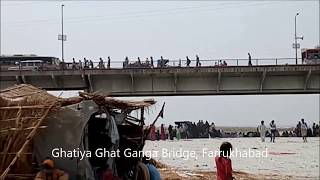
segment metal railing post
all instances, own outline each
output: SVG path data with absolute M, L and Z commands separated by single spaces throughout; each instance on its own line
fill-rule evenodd
M 276 65 L 278 65 L 277 61 L 277 57 L 276 60 Z
M 237 66 L 239 66 L 238 60 L 239 61 L 237 58 Z

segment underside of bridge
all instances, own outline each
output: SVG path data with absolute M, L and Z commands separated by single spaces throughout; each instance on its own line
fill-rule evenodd
M 1 89 L 5 88 L 14 84 L 27 83 L 49 90 L 76 90 L 97 91 L 110 92 L 112 96 L 168 96 L 191 95 L 230 95 L 261 94 L 298 94 L 303 93 L 305 94 L 320 93 L 320 65 L 291 65 L 289 66 L 264 66 L 242 67 L 222 67 L 180 68 L 168 68 L 162 69 L 158 68 L 148 69 L 107 69 L 101 70 L 97 69 L 85 70 L 51 71 L 11 71 L 1 72 L 0 76 L 1 80 Z

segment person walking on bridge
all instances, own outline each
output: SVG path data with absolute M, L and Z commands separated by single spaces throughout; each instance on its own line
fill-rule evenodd
M 151 55 L 150 59 L 150 63 L 152 68 L 154 67 L 153 61 L 153 57 Z
M 76 70 L 76 65 L 75 58 L 71 58 L 73 59 L 72 65 L 72 69 L 75 70 Z
M 189 68 L 191 61 L 187 55 L 186 58 L 186 62 L 187 68 L 188 66 Z
M 157 62 L 161 65 L 158 65 L 162 68 L 164 65 L 164 59 L 162 55 L 160 58 L 160 62 Z
M 79 59 L 79 69 L 81 70 L 83 68 L 82 63 L 81 59 L 80 61 Z
M 139 65 L 141 65 L 141 61 L 139 56 L 137 59 L 139 60 L 137 61 Z
M 90 68 L 93 69 L 94 67 L 93 61 L 91 59 L 90 61 Z
M 110 69 L 110 65 L 111 61 L 110 56 L 108 56 L 107 69 Z
M 248 53 L 248 66 L 252 66 L 251 55 L 252 54 Z
M 223 62 L 223 66 L 227 66 L 227 62 L 224 60 Z
M 201 65 L 200 60 L 198 55 L 196 55 L 196 67 L 202 66 Z
M 129 60 L 127 56 L 126 56 L 124 61 L 123 64 L 123 68 L 126 68 L 129 64 Z
M 85 57 L 84 60 L 84 68 L 88 68 L 89 64 L 88 66 L 88 61 Z
M 267 128 L 264 124 L 264 121 L 261 121 L 261 123 L 258 127 L 258 130 L 260 134 L 261 140 L 263 142 L 265 142 L 265 136 Z
M 104 69 L 104 67 L 105 69 L 103 60 L 100 56 L 99 61 L 100 59 L 99 64 L 99 69 Z

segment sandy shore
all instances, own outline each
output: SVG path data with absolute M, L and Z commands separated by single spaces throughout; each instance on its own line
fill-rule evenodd
M 160 168 L 161 177 L 165 180 L 212 180 L 216 179 L 216 174 L 215 172 L 195 171 L 181 171 L 174 169 L 162 168 L 161 170 Z M 298 177 L 288 176 L 283 176 L 275 174 L 267 175 L 252 174 L 241 172 L 236 171 L 234 172 L 233 173 L 233 177 L 237 180 L 262 180 L 262 179 L 266 180 L 270 180 L 274 179 L 281 180 L 302 179 L 309 179 L 305 177 L 296 178 Z
M 276 139 L 276 143 L 272 143 L 268 142 L 262 143 L 259 138 L 234 138 L 224 139 L 201 139 L 174 141 L 161 141 L 157 142 L 147 141 L 144 151 L 159 151 L 158 156 L 153 158 L 162 163 L 167 165 L 169 167 L 161 169 L 161 172 L 164 179 L 214 179 L 216 169 L 213 157 L 203 156 L 203 149 L 211 150 L 213 151 L 217 150 L 223 141 L 228 141 L 232 143 L 234 148 L 236 148 L 240 151 L 247 151 L 249 148 L 261 152 L 267 150 L 267 157 L 232 157 L 233 171 L 234 169 L 236 179 L 315 179 L 319 179 L 319 138 L 309 138 L 308 143 L 302 143 L 301 138 L 280 138 Z M 164 149 L 173 151 L 194 151 L 196 155 L 195 157 L 190 157 L 186 154 L 180 157 L 166 157 L 162 156 L 161 151 Z
M 162 168 L 160 169 L 161 177 L 165 180 L 215 180 L 216 178 L 216 172 L 198 171 L 181 171 L 177 169 L 166 168 Z M 233 173 L 233 177 L 237 180 L 315 180 L 320 179 L 315 177 L 299 176 L 288 175 L 270 174 L 252 174 L 239 171 L 234 171 Z

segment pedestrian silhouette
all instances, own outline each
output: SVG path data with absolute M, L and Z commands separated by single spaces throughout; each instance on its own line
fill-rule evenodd
M 150 59 L 151 67 L 154 67 L 153 62 L 153 57 L 151 55 Z
M 198 55 L 196 55 L 196 67 L 202 66 L 201 65 L 200 60 Z
M 252 54 L 248 53 L 248 66 L 252 66 L 251 55 Z
M 107 68 L 110 69 L 110 65 L 111 61 L 110 56 L 108 56 Z
M 191 61 L 188 57 L 187 55 L 186 58 L 187 62 L 186 63 L 188 68 L 190 65 Z

